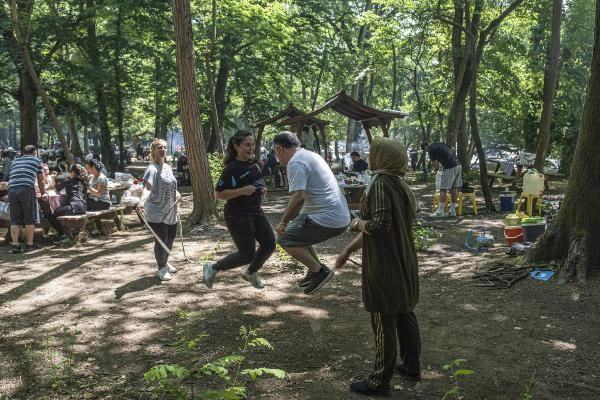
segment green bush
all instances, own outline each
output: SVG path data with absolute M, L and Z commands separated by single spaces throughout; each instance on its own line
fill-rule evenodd
M 413 225 L 413 235 L 415 247 L 418 252 L 423 251 L 429 248 L 434 244 L 441 238 L 441 233 L 437 232 L 433 227 L 424 226 L 421 221 L 416 221 Z
M 208 153 L 208 160 L 213 186 L 217 186 L 216 185 L 224 167 L 223 162 L 223 156 L 217 153 Z

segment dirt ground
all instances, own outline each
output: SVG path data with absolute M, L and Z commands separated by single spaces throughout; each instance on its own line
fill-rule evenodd
M 190 331 L 207 333 L 192 359 L 202 364 L 239 351 L 238 330 L 243 325 L 259 329 L 259 335 L 269 340 L 275 349 L 249 352 L 247 367 L 281 368 L 289 374 L 286 379 L 260 378 L 254 382 L 245 381 L 250 399 L 363 399 L 347 390 L 352 379 L 368 373 L 374 360 L 373 332 L 362 304 L 359 267 L 351 263 L 338 270 L 328 285 L 310 297 L 295 286 L 304 271 L 275 253 L 262 270 L 267 286 L 262 291 L 253 288 L 240 278 L 238 269 L 219 274 L 212 291 L 200 283 L 201 258 L 222 257 L 234 249 L 224 226 L 217 224 L 185 233 L 185 251 L 196 263 L 185 262 L 180 241 L 176 243 L 171 260 L 180 270 L 170 282 L 160 282 L 153 274 L 153 239 L 132 215 L 128 217 L 129 230 L 106 238 L 95 237 L 82 246 L 58 247 L 43 241 L 43 248 L 23 255 L 8 254 L 6 245 L 0 248 L 0 399 L 145 399 L 151 397 L 141 376 L 156 363 L 181 363 L 182 356 L 173 345 L 180 311 L 199 312 L 190 324 Z M 586 285 L 571 284 L 559 285 L 556 279 L 545 282 L 526 278 L 509 289 L 497 290 L 474 286 L 473 274 L 493 262 L 517 263 L 520 259 L 504 255 L 502 214 L 472 216 L 468 207 L 466 216 L 438 221 L 424 216 L 424 224 L 436 226 L 443 236 L 433 248 L 419 254 L 421 295 L 416 312 L 421 327 L 423 380 L 417 384 L 394 375 L 392 399 L 440 399 L 453 384 L 450 372 L 442 367 L 454 359 L 467 359 L 461 366 L 473 370 L 475 374 L 460 377 L 459 384 L 463 399 L 600 399 L 600 336 L 600 278 L 595 272 Z M 465 251 L 463 244 L 469 228 L 483 226 L 489 228 L 497 239 L 493 250 L 476 254 Z M 352 234 L 347 233 L 316 248 L 326 264 L 332 264 L 340 248 L 351 240 Z M 264 208 L 274 226 L 279 219 L 287 199 L 284 193 L 269 193 Z M 432 187 L 423 185 L 412 185 L 422 205 L 430 204 Z M 217 387 L 217 380 L 202 378 L 203 385 Z M 72 372 L 64 373 L 64 365 L 72 366 Z M 360 263 L 360 254 L 352 257 Z

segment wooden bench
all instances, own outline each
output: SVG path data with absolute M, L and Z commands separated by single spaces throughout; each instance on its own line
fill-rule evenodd
M 123 222 L 123 217 L 128 207 L 124 205 L 111 206 L 108 210 L 96 211 L 91 211 L 78 215 L 70 215 L 58 217 L 58 221 L 62 223 L 65 228 L 70 232 L 71 238 L 75 243 L 80 242 L 85 242 L 88 236 L 87 231 L 90 226 L 95 227 L 102 235 L 107 236 L 111 235 L 115 227 L 119 230 L 125 230 L 126 226 Z
M 510 182 L 512 186 L 514 186 L 519 183 L 522 183 L 522 177 L 520 177 L 512 175 L 511 176 L 501 173 L 488 173 L 489 187 L 492 188 L 497 178 L 498 180 Z

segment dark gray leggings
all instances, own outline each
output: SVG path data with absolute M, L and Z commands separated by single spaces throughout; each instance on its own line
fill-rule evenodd
M 248 272 L 253 273 L 260 269 L 275 249 L 275 239 L 273 231 L 267 218 L 263 215 L 247 216 L 226 220 L 226 224 L 229 232 L 238 250 L 237 252 L 229 255 L 217 262 L 214 266 L 214 270 L 226 270 L 245 265 L 249 263 Z M 260 243 L 257 251 L 256 249 L 256 242 Z
M 167 247 L 170 251 L 172 249 L 174 240 L 176 236 L 176 230 L 177 224 L 170 225 L 163 223 L 158 223 L 148 222 L 149 225 L 157 236 L 158 236 Z M 163 248 L 155 238 L 154 252 L 156 261 L 159 269 L 165 267 L 168 261 L 169 255 Z

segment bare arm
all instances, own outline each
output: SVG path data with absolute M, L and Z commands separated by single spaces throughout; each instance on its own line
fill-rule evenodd
M 37 175 L 37 180 L 40 192 L 40 193 L 43 197 L 46 193 L 45 188 L 45 183 L 44 176 L 42 175 Z
M 363 233 L 359 233 L 352 241 L 351 243 L 346 246 L 338 256 L 334 265 L 335 268 L 338 268 L 345 264 L 351 254 L 357 250 L 362 249 L 363 243 Z
M 305 201 L 306 196 L 304 190 L 293 191 L 289 200 L 288 205 L 284 213 L 280 222 L 275 229 L 277 233 L 282 233 L 285 229 L 288 224 L 292 219 L 298 215 Z

